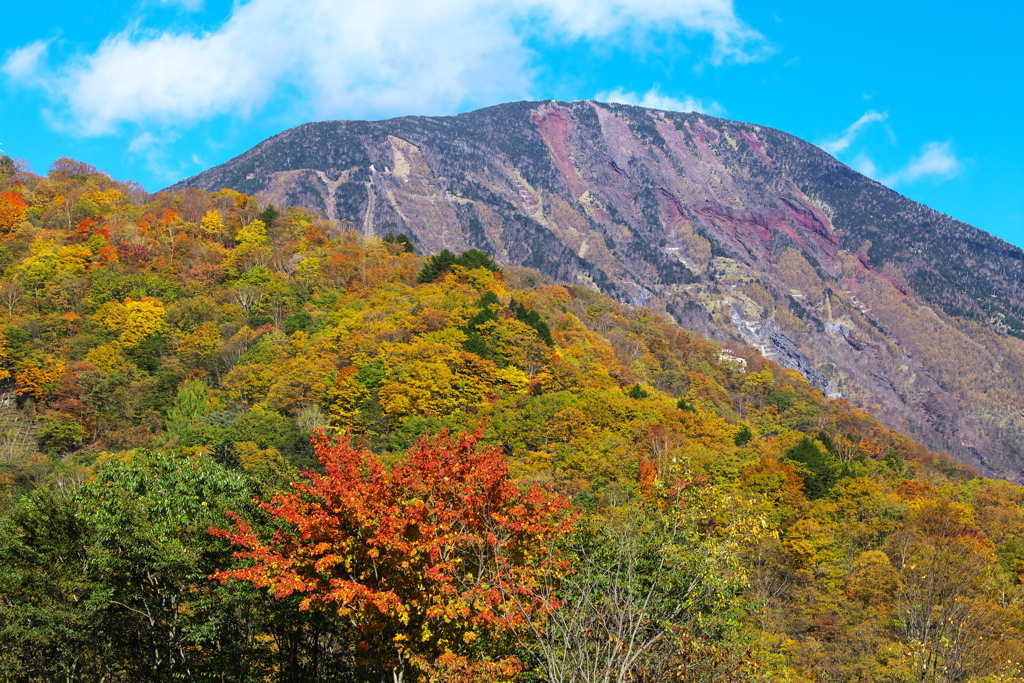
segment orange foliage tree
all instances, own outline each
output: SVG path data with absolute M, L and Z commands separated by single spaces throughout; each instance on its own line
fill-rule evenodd
M 26 214 L 27 204 L 19 193 L 12 191 L 0 193 L 0 234 L 6 234 L 10 232 L 20 223 L 24 220 Z
M 306 473 L 302 480 L 260 507 L 284 523 L 268 542 L 238 516 L 234 530 L 210 530 L 242 547 L 235 557 L 253 561 L 249 567 L 219 571 L 214 578 L 243 580 L 267 589 L 277 598 L 303 593 L 301 609 L 326 608 L 337 614 L 357 648 L 357 663 L 372 680 L 514 680 L 521 665 L 505 648 L 517 629 L 542 627 L 547 615 L 560 604 L 547 588 L 567 567 L 552 546 L 555 539 L 568 532 L 572 523 L 564 500 L 537 486 L 523 490 L 509 479 L 506 462 L 496 449 L 480 448 L 481 430 L 471 435 L 422 439 L 408 451 L 408 459 L 388 471 L 368 449 L 352 447 L 345 436 L 331 441 L 321 433 L 314 436 L 314 447 L 326 473 Z

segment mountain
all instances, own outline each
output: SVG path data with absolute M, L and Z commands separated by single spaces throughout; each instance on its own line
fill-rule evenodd
M 945 450 L 991 475 L 1024 482 L 1024 295 L 1019 284 L 1024 273 L 1024 252 L 993 236 L 912 201 L 849 168 L 815 146 L 778 130 L 694 113 L 675 113 L 614 104 L 546 101 L 505 104 L 451 117 L 405 117 L 382 121 L 313 122 L 278 134 L 238 157 L 169 188 L 235 189 L 279 206 L 304 206 L 370 235 L 406 232 L 422 254 L 479 248 L 501 263 L 530 266 L 558 280 L 591 286 L 620 300 L 667 314 L 682 325 L 737 347 L 749 345 L 800 373 L 822 391 L 871 412 L 885 424 L 939 450 Z

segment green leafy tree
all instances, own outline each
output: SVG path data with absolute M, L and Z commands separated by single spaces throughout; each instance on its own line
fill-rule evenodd
M 812 500 L 823 497 L 839 479 L 841 468 L 840 464 L 831 454 L 824 450 L 814 441 L 805 436 L 801 441 L 786 452 L 786 458 L 790 461 L 797 464 L 803 481 L 806 494 L 808 498 Z
M 745 654 L 733 605 L 747 584 L 740 560 L 743 549 L 764 535 L 762 520 L 744 514 L 738 502 L 712 489 L 685 491 L 678 503 L 666 505 L 649 498 L 583 518 L 574 532 L 563 539 L 562 549 L 572 560 L 573 571 L 559 582 L 558 594 L 565 604 L 525 646 L 533 649 L 547 681 L 727 681 L 741 667 Z
M 262 222 L 266 227 L 270 228 L 274 226 L 274 222 L 278 219 L 279 213 L 273 204 L 268 204 L 266 208 L 262 212 L 258 214 L 258 220 Z
M 60 454 L 73 450 L 82 444 L 87 435 L 85 427 L 71 416 L 60 414 L 52 414 L 41 417 L 42 426 L 39 432 L 39 444 L 45 451 Z
M 3 523 L 0 550 L 0 670 L 8 680 L 107 680 L 120 677 L 139 681 L 214 680 L 230 672 L 260 675 L 259 656 L 253 656 L 251 597 L 209 581 L 207 576 L 230 559 L 230 547 L 205 533 L 210 526 L 226 523 L 225 509 L 248 510 L 253 491 L 242 475 L 221 468 L 208 458 L 136 452 L 100 465 L 96 478 L 71 494 L 40 491 L 28 497 Z
M 383 242 L 387 243 L 400 245 L 405 253 L 416 253 L 410 237 L 404 233 L 400 233 L 396 234 L 389 232 L 383 237 Z
M 753 433 L 747 425 L 742 425 L 735 436 L 734 443 L 737 446 L 743 446 L 749 443 L 753 438 Z
M 423 283 L 433 282 L 449 271 L 455 264 L 470 270 L 482 268 L 495 272 L 501 269 L 488 254 L 476 249 L 471 249 L 457 256 L 447 249 L 436 255 L 430 257 L 419 273 L 417 278 L 418 282 Z
M 196 422 L 203 416 L 209 412 L 210 394 L 207 386 L 204 382 L 197 380 L 191 380 L 180 385 L 174 402 L 167 412 L 166 427 L 169 434 L 174 437 L 180 445 L 187 446 L 195 445 L 199 430 Z
M 511 299 L 509 306 L 510 310 L 515 314 L 517 319 L 534 328 L 537 333 L 539 338 L 549 346 L 554 346 L 549 326 L 544 321 L 538 311 L 530 309 L 514 299 Z
M 629 397 L 638 400 L 646 398 L 650 395 L 638 382 L 630 387 L 630 389 L 626 392 Z

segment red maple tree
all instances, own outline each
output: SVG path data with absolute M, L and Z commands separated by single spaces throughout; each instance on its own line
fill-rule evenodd
M 516 630 L 540 625 L 559 604 L 550 589 L 551 579 L 565 572 L 567 564 L 552 548 L 552 541 L 572 527 L 566 500 L 538 486 L 522 489 L 509 478 L 507 464 L 497 449 L 480 447 L 481 429 L 472 435 L 425 437 L 409 450 L 407 459 L 389 470 L 366 448 L 351 446 L 346 435 L 330 440 L 322 433 L 314 435 L 313 445 L 326 473 L 305 473 L 302 480 L 260 507 L 286 524 L 266 542 L 248 523 L 236 516 L 234 530 L 210 530 L 242 547 L 235 555 L 254 562 L 248 567 L 217 572 L 214 578 L 243 580 L 268 589 L 277 598 L 303 593 L 301 608 L 323 607 L 333 610 L 356 645 L 358 666 L 376 680 L 436 679 L 501 681 L 514 679 L 521 666 L 505 647 Z

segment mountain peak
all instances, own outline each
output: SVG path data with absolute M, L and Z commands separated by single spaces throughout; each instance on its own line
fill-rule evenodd
M 597 288 L 623 301 L 648 307 L 724 343 L 751 345 L 800 373 L 825 392 L 872 411 L 886 424 L 998 476 L 1019 479 L 1024 468 L 1024 341 L 1024 294 L 1018 284 L 1024 274 L 1024 252 L 984 232 L 914 202 L 847 167 L 816 146 L 777 130 L 700 113 L 682 113 L 593 101 L 548 101 L 504 104 L 447 117 L 409 116 L 380 121 L 330 121 L 309 123 L 280 133 L 236 158 L 173 186 L 213 190 L 228 186 L 275 204 L 304 206 L 366 234 L 407 233 L 422 253 L 479 248 L 501 263 L 531 266 L 554 278 Z

